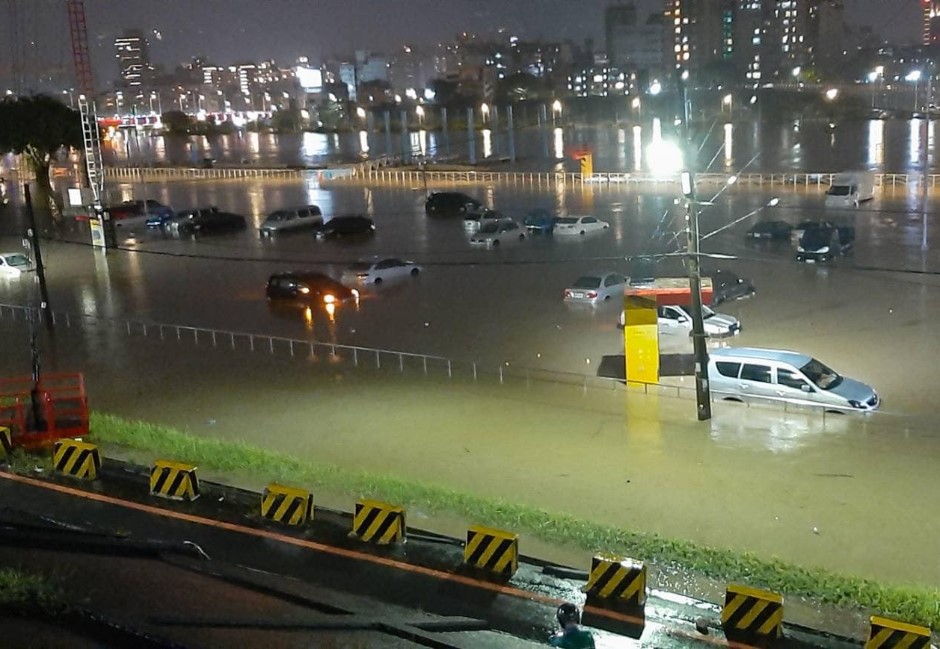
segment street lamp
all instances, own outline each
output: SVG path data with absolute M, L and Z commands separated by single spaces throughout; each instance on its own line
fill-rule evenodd
M 421 105 L 417 105 L 415 110 L 418 122 L 420 128 L 423 124 L 425 113 L 424 109 Z
M 727 107 L 729 112 L 733 112 L 732 109 L 733 96 L 729 93 L 722 98 L 722 105 L 724 111 L 724 107 Z
M 913 70 L 906 75 L 905 78 L 906 81 L 914 83 L 914 105 L 913 110 L 916 112 L 918 108 L 918 98 L 919 82 L 922 76 L 922 72 L 919 70 Z
M 830 88 L 825 91 L 825 98 L 829 101 L 833 101 L 837 98 L 839 94 L 839 90 L 836 88 Z
M 560 118 L 562 111 L 562 103 L 557 99 L 552 102 L 553 127 L 555 124 L 556 117 Z
M 357 115 L 358 117 L 363 120 L 366 118 L 366 112 L 364 108 L 360 106 L 356 108 Z
M 481 104 L 481 112 L 484 125 L 488 121 L 490 108 L 486 102 Z
M 650 95 L 655 96 L 659 95 L 662 91 L 662 83 L 658 80 L 653 80 L 649 87 L 648 91 Z

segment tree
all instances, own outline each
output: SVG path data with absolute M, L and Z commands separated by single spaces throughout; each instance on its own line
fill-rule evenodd
M 305 123 L 300 110 L 294 109 L 283 109 L 275 112 L 271 119 L 271 126 L 274 131 L 281 133 L 295 133 L 303 130 Z
M 172 133 L 187 134 L 194 125 L 194 120 L 190 117 L 181 111 L 173 110 L 163 113 L 161 120 L 168 133 Z
M 8 98 L 0 101 L 0 153 L 24 154 L 31 168 L 35 173 L 38 186 L 48 192 L 51 188 L 49 169 L 57 152 L 64 147 L 81 148 L 83 144 L 80 114 L 54 98 L 44 95 L 37 95 L 28 97 Z

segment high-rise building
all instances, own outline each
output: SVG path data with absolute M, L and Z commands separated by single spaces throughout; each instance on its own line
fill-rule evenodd
M 141 30 L 126 30 L 123 35 L 115 39 L 114 44 L 119 67 L 120 79 L 119 84 L 125 88 L 139 88 L 147 83 L 151 67 L 150 63 L 148 41 Z
M 933 0 L 921 0 L 922 8 L 922 45 L 930 45 L 931 26 L 934 10 L 934 4 Z
M 665 27 L 667 44 L 676 67 L 699 69 L 716 61 L 730 58 L 733 47 L 731 35 L 735 8 L 734 0 L 665 0 Z
M 632 4 L 607 7 L 605 14 L 606 51 L 611 66 L 615 68 L 639 70 L 658 70 L 664 66 L 664 20 L 662 14 L 653 14 L 648 20 L 641 23 L 637 22 L 635 8 Z
M 936 45 L 940 44 L 940 1 L 936 0 L 923 0 L 924 4 L 924 36 L 923 45 Z
M 824 75 L 837 73 L 842 63 L 843 53 L 846 49 L 846 34 L 844 18 L 844 0 L 815 0 L 809 4 L 807 20 L 806 49 L 808 60 Z
M 613 65 L 621 65 L 624 61 L 628 50 L 636 33 L 637 21 L 637 10 L 633 3 L 607 6 L 604 16 L 605 32 L 605 45 L 608 58 Z

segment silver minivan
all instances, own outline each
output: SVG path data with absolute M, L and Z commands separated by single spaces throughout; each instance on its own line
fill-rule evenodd
M 708 377 L 712 394 L 721 399 L 743 401 L 783 401 L 800 405 L 821 407 L 832 406 L 834 410 L 874 411 L 880 407 L 880 400 L 873 388 L 861 382 L 842 376 L 819 361 L 807 355 L 796 352 L 753 348 L 723 348 L 710 351 Z
M 292 208 L 286 208 L 274 211 L 268 215 L 259 228 L 259 232 L 263 236 L 285 231 L 317 227 L 323 224 L 322 212 L 318 206 L 314 205 Z

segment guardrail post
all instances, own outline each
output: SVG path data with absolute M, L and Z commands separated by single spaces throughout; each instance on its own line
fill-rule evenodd
M 503 384 L 503 366 L 499 364 L 499 380 L 500 384 Z
M 253 351 L 254 351 L 254 337 L 253 335 L 249 335 L 250 350 Z
M 274 355 L 274 341 L 273 337 L 269 337 L 269 345 L 270 353 Z
M 448 376 L 450 378 L 452 378 L 452 364 L 450 359 L 449 358 L 447 362 Z
M 400 364 L 399 362 L 400 370 L 402 373 L 404 371 L 403 358 L 403 354 L 401 353 L 399 353 L 399 358 Z
M 376 366 L 377 368 L 381 368 L 380 359 L 380 351 L 376 349 Z
M 358 367 L 358 349 L 354 347 L 353 350 L 354 367 Z
M 293 340 L 289 340 L 289 349 L 291 357 L 295 356 L 294 355 L 294 353 Z
M 216 334 L 215 330 L 213 330 L 211 335 L 212 343 L 213 347 L 217 346 Z

